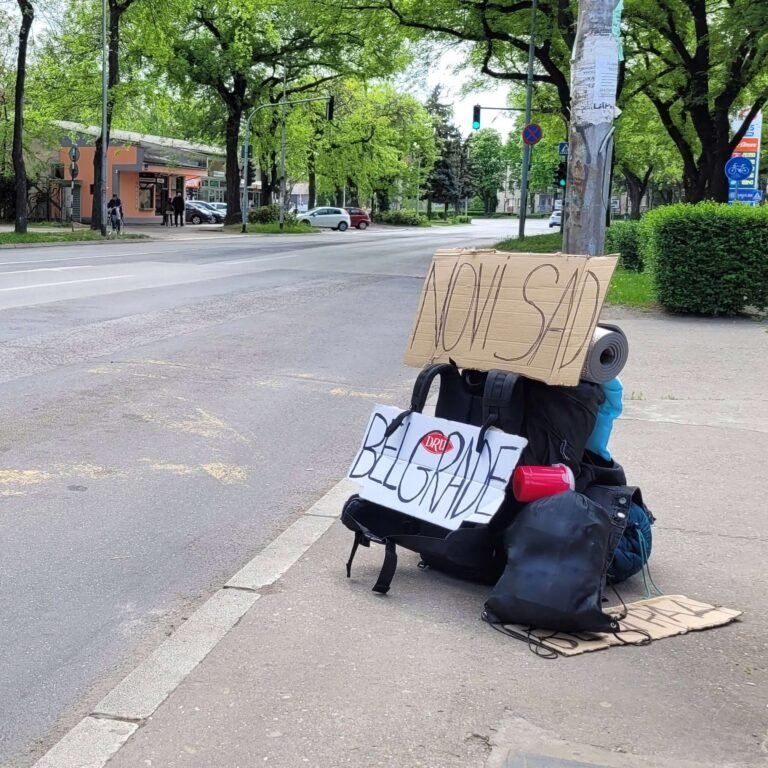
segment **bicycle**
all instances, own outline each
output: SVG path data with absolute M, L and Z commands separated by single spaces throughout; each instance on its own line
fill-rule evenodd
M 106 230 L 108 239 L 112 239 L 123 234 L 124 225 L 123 224 L 122 218 L 117 208 L 114 208 L 109 211 Z

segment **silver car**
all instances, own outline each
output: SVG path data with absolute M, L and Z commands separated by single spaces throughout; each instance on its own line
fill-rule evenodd
M 317 207 L 297 216 L 298 223 L 319 228 L 328 228 L 344 232 L 349 228 L 351 221 L 348 212 L 340 208 L 332 207 Z

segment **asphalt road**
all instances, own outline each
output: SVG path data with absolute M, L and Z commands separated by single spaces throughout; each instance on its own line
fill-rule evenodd
M 73 724 L 191 611 L 341 477 L 358 438 L 361 425 L 374 402 L 404 403 L 414 374 L 400 362 L 420 285 L 432 252 L 438 247 L 490 244 L 512 233 L 506 222 L 415 231 L 375 230 L 279 238 L 231 238 L 0 250 L 0 541 L 0 764 L 24 767 Z M 546 222 L 532 222 L 532 231 L 546 231 Z

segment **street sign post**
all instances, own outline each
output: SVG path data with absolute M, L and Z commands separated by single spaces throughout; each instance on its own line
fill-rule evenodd
M 530 124 L 526 125 L 522 134 L 523 140 L 527 145 L 532 146 L 538 143 L 543 138 L 543 132 L 540 125 L 531 122 Z
M 761 202 L 763 194 L 761 190 L 757 189 L 741 189 L 737 188 L 729 190 L 729 203 L 746 203 L 755 206 Z
M 568 142 L 562 142 L 558 144 L 558 152 L 559 156 L 564 157 L 568 157 Z

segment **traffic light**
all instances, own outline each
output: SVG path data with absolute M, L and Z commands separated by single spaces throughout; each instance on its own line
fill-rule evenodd
M 333 120 L 334 115 L 335 103 L 335 95 L 330 95 L 327 101 L 326 108 L 326 117 L 329 122 Z
M 566 188 L 567 172 L 567 162 L 561 160 L 554 175 L 554 186 L 561 188 Z
M 472 128 L 475 130 L 479 129 L 481 125 L 481 109 L 480 105 L 475 105 L 473 108 L 473 115 Z
M 249 188 L 251 186 L 255 183 L 256 177 L 255 168 L 252 159 L 249 159 L 247 163 L 246 169 L 246 184 Z

